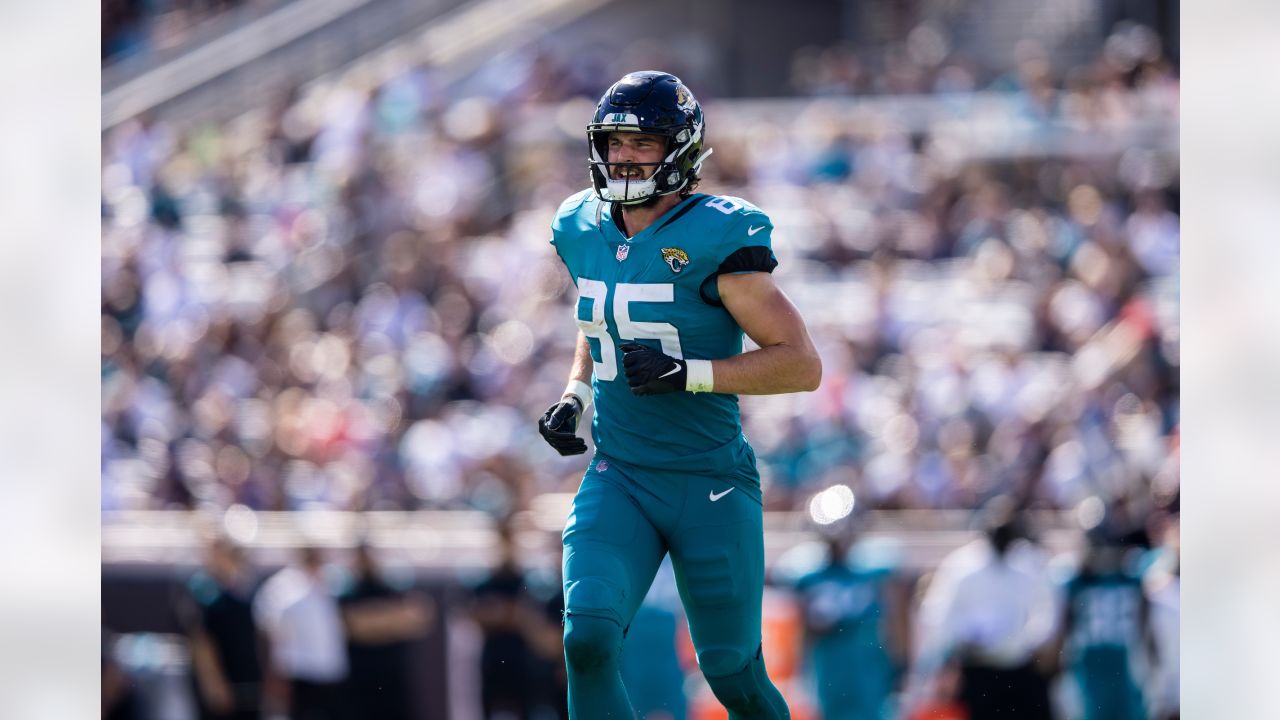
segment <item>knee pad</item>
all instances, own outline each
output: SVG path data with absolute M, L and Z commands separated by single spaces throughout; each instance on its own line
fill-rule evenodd
M 789 720 L 790 716 L 784 700 L 767 675 L 760 647 L 753 657 L 748 657 L 738 649 L 726 647 L 708 649 L 698 654 L 699 664 L 703 674 L 717 699 L 729 712 L 732 720 Z
M 622 623 L 621 612 L 624 604 L 625 596 L 623 589 L 616 583 L 600 576 L 590 576 L 569 582 L 565 585 L 564 600 L 566 614 L 590 615 L 611 619 L 621 627 Z
M 613 620 L 593 615 L 583 615 L 567 612 L 565 618 L 564 643 L 564 652 L 567 667 L 574 672 L 590 672 L 599 670 L 612 663 L 616 664 L 621 651 L 623 637 L 622 628 Z
M 621 650 L 623 631 L 619 612 L 623 594 L 621 588 L 601 577 L 587 577 L 567 584 L 565 591 L 564 651 L 568 668 L 579 672 L 596 670 L 610 662 L 616 662 Z

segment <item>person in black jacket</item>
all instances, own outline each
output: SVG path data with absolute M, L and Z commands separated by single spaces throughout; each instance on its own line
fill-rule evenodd
M 201 718 L 207 720 L 256 720 L 261 717 L 263 675 L 260 654 L 260 641 L 252 610 L 256 581 L 241 548 L 228 539 L 220 537 L 211 541 L 206 549 L 205 566 L 188 580 L 186 601 L 181 612 L 190 644 L 197 703 Z
M 434 604 L 429 597 L 404 587 L 396 587 L 386 580 L 369 546 L 363 543 L 355 548 L 354 583 L 339 598 L 347 639 L 350 672 L 348 679 L 353 707 L 358 708 L 363 717 L 385 720 L 409 720 L 412 706 L 408 683 L 410 642 L 430 631 L 434 617 Z

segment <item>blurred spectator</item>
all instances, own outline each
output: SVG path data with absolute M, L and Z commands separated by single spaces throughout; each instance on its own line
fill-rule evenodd
M 103 61 L 126 57 L 138 51 L 145 45 L 146 35 L 146 3 L 142 0 L 103 0 L 101 21 L 102 39 L 101 48 Z
M 1087 532 L 1088 545 L 1083 563 L 1075 575 L 1066 583 L 1063 627 L 1063 658 L 1079 696 L 1083 720 L 1145 720 L 1148 716 L 1143 696 L 1144 679 L 1135 668 L 1149 667 L 1153 659 L 1151 612 L 1136 570 L 1136 556 L 1140 551 L 1128 544 L 1103 522 Z
M 893 576 L 893 567 L 865 552 L 853 554 L 857 538 L 856 519 L 849 517 L 818 528 L 824 545 L 821 565 L 793 582 L 804 616 L 806 662 L 822 717 L 826 720 L 882 720 L 897 716 L 892 700 L 908 655 L 908 592 L 903 582 Z
M 269 639 L 269 655 L 267 695 L 268 706 L 294 720 L 345 720 L 350 717 L 347 690 L 348 662 L 342 621 L 338 605 L 325 572 L 326 568 L 322 550 L 308 546 L 300 551 L 296 561 L 284 567 L 264 583 L 253 604 L 254 617 Z
M 541 604 L 534 597 L 519 562 L 513 531 L 507 522 L 498 525 L 497 562 L 488 577 L 475 587 L 472 615 L 484 635 L 481 656 L 481 696 L 485 720 L 533 720 L 540 713 L 556 714 L 556 699 L 548 695 L 550 672 L 543 657 L 551 653 L 538 654 L 538 649 L 548 647 L 548 623 Z
M 260 659 L 260 637 L 253 616 L 253 605 L 257 582 L 241 548 L 225 537 L 214 537 L 206 547 L 204 568 L 193 575 L 186 585 L 189 595 L 182 607 L 191 654 L 197 704 L 201 717 L 211 720 L 254 720 L 260 717 L 263 698 L 263 674 Z
M 148 50 L 172 47 L 183 43 L 198 24 L 221 15 L 238 6 L 244 4 L 244 0 L 104 0 L 102 11 L 102 59 L 104 63 L 114 62 Z
M 102 713 L 103 720 L 142 720 L 141 707 L 138 694 L 129 675 L 115 656 L 116 648 L 116 637 L 104 629 L 101 655 L 102 677 L 101 681 Z
M 537 659 L 533 664 L 537 676 L 542 679 L 537 683 L 540 687 L 536 701 L 547 719 L 569 720 L 568 707 L 568 680 L 563 647 L 564 623 L 563 569 L 561 561 L 563 547 L 560 532 L 546 534 L 547 550 L 552 560 L 540 571 L 536 569 L 525 574 L 530 592 L 541 605 L 541 613 L 536 615 L 525 637 Z
M 1177 515 L 1165 520 L 1159 536 L 1160 541 L 1154 557 L 1143 578 L 1144 589 L 1150 609 L 1150 622 L 1155 644 L 1156 653 L 1149 696 L 1152 704 L 1153 716 L 1156 720 L 1178 720 L 1180 713 L 1180 629 L 1180 529 Z
M 972 720 L 1015 717 L 1030 720 L 1054 718 L 1049 695 L 1049 679 L 1042 669 L 1056 634 L 1060 604 L 1040 550 L 1027 536 L 1024 520 L 1010 498 L 1002 496 L 988 503 L 983 512 L 983 537 L 951 553 L 936 570 L 921 606 L 914 682 L 927 685 L 948 662 L 959 665 L 959 698 Z
M 350 671 L 349 679 L 352 707 L 359 708 L 359 716 L 391 720 L 408 720 L 411 716 L 409 643 L 430 631 L 434 620 L 435 606 L 429 597 L 402 587 L 395 587 L 389 583 L 375 559 L 372 548 L 362 543 L 355 548 L 354 583 L 339 598 L 346 631 Z

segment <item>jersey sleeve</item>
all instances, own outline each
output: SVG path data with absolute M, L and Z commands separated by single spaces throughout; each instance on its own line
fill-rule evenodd
M 717 281 L 720 275 L 728 273 L 772 272 L 779 264 L 773 252 L 771 235 L 774 226 L 766 213 L 751 205 L 734 198 L 742 207 L 732 214 L 717 250 L 718 260 L 717 268 L 701 283 L 700 294 L 704 301 L 712 305 L 721 306 Z
M 558 208 L 551 224 L 552 234 L 550 242 L 554 247 L 576 286 L 582 259 L 582 239 L 587 229 L 582 215 L 589 209 L 585 207 L 593 197 L 592 190 L 587 189 L 569 197 Z

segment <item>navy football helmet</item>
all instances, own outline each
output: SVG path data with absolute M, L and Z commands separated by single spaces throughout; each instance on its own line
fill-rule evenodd
M 702 108 L 687 87 L 673 74 L 655 71 L 640 71 L 626 75 L 609 88 L 599 100 L 592 122 L 587 125 L 590 173 L 594 189 L 601 199 L 629 205 L 643 202 L 653 197 L 679 192 L 695 180 L 703 160 L 712 153 L 710 148 L 704 149 L 704 124 Z M 608 139 L 612 132 L 640 132 L 665 136 L 667 149 L 661 162 L 640 164 L 643 171 L 653 166 L 654 171 L 644 179 L 627 178 L 611 180 L 611 166 L 630 163 L 608 163 Z

